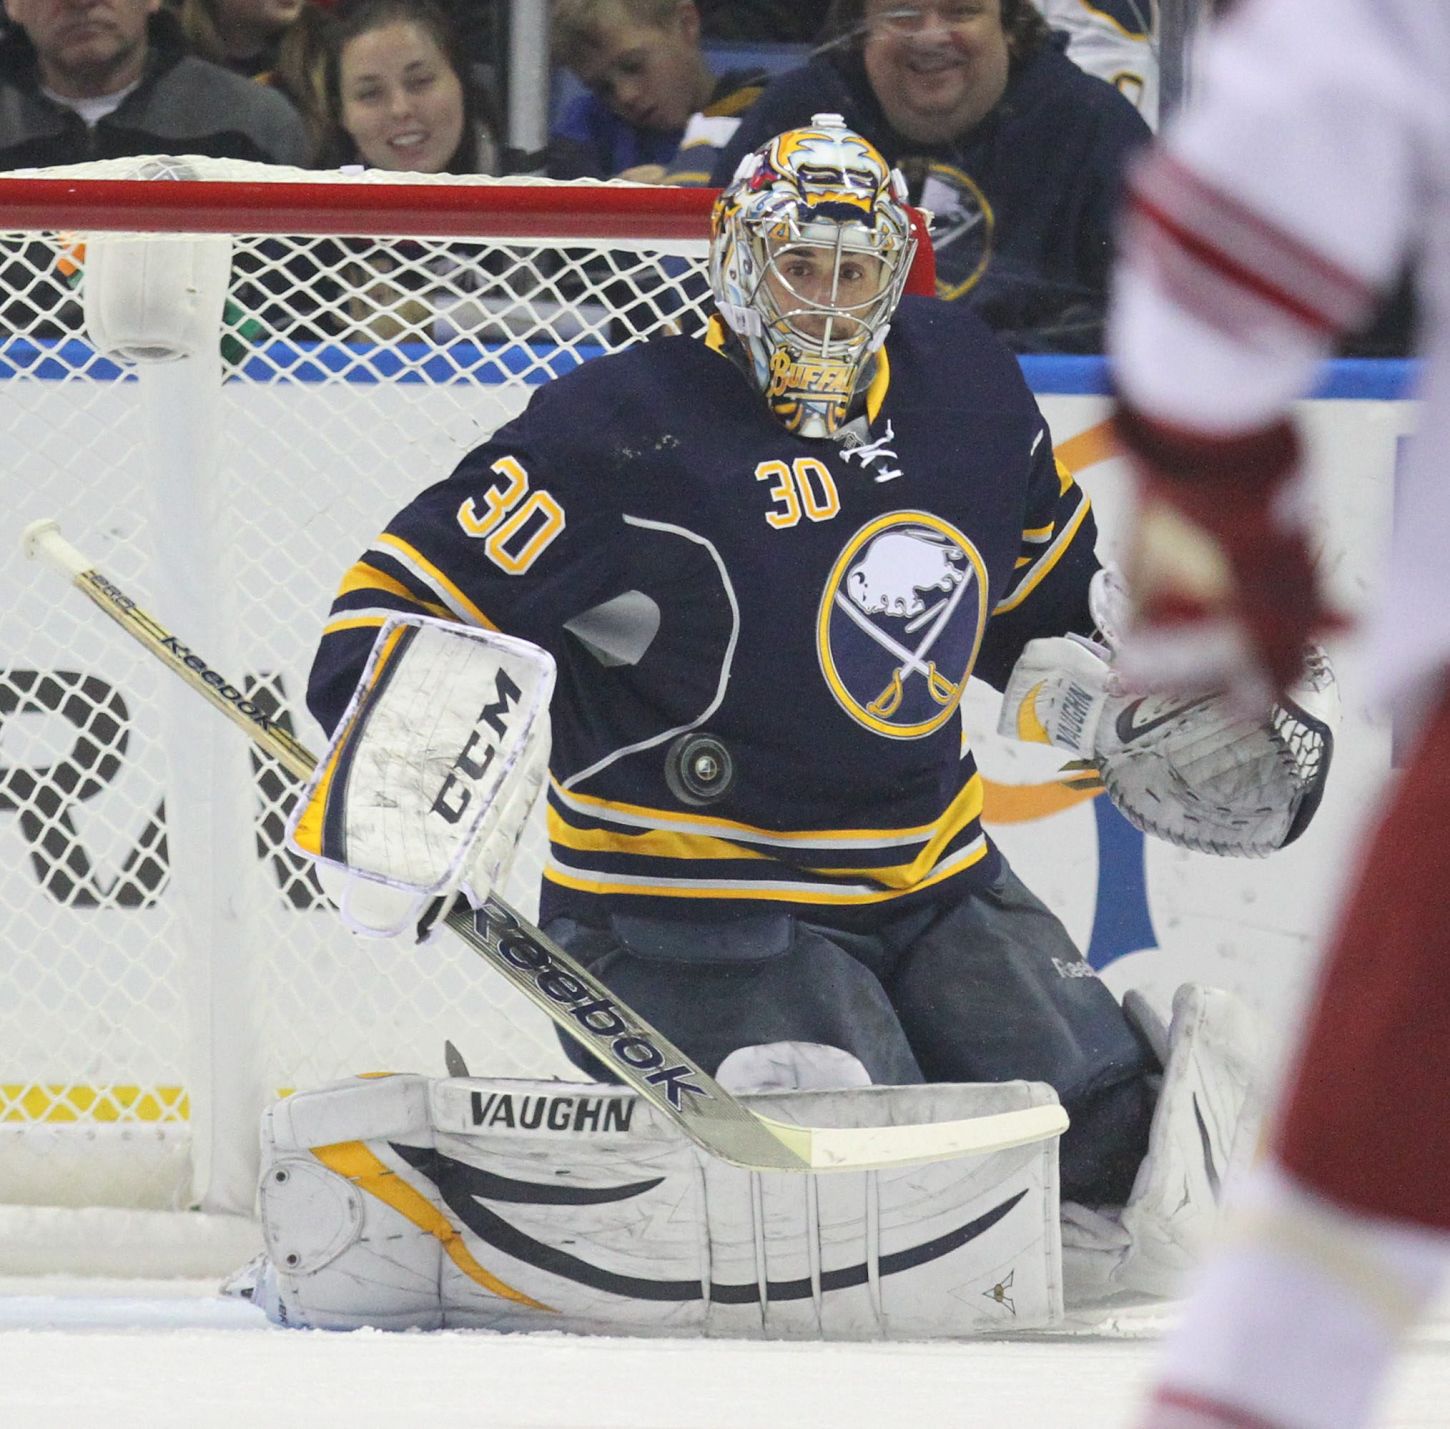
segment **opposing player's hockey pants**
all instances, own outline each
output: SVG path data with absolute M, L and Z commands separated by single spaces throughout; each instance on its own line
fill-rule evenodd
M 1450 1085 L 1450 840 L 1445 824 L 1450 804 L 1450 685 L 1448 679 L 1436 710 L 1429 717 L 1409 766 L 1402 771 L 1320 975 L 1317 996 L 1273 1139 L 1278 1160 L 1303 1184 L 1352 1209 L 1450 1230 L 1450 1142 L 1444 1124 Z

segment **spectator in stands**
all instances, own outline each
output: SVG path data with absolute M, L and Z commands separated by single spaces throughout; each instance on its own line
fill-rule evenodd
M 737 112 L 758 93 L 757 75 L 734 71 L 716 79 L 702 51 L 700 14 L 693 0 L 555 0 L 552 21 L 554 59 L 575 73 L 591 92 L 569 104 L 551 141 L 548 172 L 553 178 L 620 177 L 646 182 L 659 180 L 678 149 L 690 116 L 719 104 Z
M 378 169 L 427 173 L 490 174 L 498 171 L 498 134 L 487 98 L 474 82 L 458 35 L 441 9 L 429 0 L 364 0 L 345 11 L 332 34 L 326 86 L 335 130 L 332 157 L 340 163 L 361 163 Z
M 336 131 L 331 157 L 341 163 L 359 163 L 375 169 L 430 174 L 483 174 L 497 172 L 498 143 L 486 100 L 474 83 L 457 32 L 433 0 L 363 0 L 343 12 L 331 36 L 328 85 Z M 437 323 L 452 313 L 455 328 L 463 306 L 476 315 L 472 296 L 488 281 L 476 247 L 460 244 L 426 254 L 418 244 L 404 242 L 353 243 L 357 261 L 349 265 L 346 310 L 356 330 L 375 339 L 406 339 L 438 334 Z
M 468 61 L 468 70 L 489 94 L 500 90 L 500 72 L 507 67 L 507 20 L 508 0 L 433 0 L 457 38 Z M 316 5 L 335 14 L 346 13 L 351 7 L 351 0 L 311 0 Z
M 1017 350 L 1099 351 L 1115 209 L 1124 165 L 1151 132 L 1129 100 L 1067 59 L 1032 0 L 836 0 L 830 25 L 837 43 L 805 66 L 775 78 L 715 157 L 710 180 L 724 185 L 742 156 L 781 130 L 804 124 L 816 112 L 838 112 L 907 175 L 912 200 L 933 212 L 939 295 L 968 301 Z
M 0 44 L 0 170 L 145 154 L 195 154 L 293 164 L 306 163 L 310 150 L 304 122 L 286 98 L 186 53 L 175 18 L 160 10 L 160 0 L 98 0 L 81 8 L 72 0 L 4 0 L 12 24 Z
M 311 0 L 180 0 L 179 15 L 185 36 L 193 52 L 240 75 L 274 87 L 286 96 L 306 121 L 315 152 L 320 149 L 328 125 L 325 83 L 327 12 Z

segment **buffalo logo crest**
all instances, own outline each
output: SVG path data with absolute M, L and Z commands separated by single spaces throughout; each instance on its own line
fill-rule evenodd
M 818 653 L 824 677 L 838 702 L 852 717 L 874 731 L 892 738 L 916 738 L 932 733 L 950 719 L 960 703 L 987 617 L 985 569 L 974 544 L 956 528 L 929 513 L 905 511 L 878 517 L 852 535 L 835 564 L 822 599 L 817 628 Z

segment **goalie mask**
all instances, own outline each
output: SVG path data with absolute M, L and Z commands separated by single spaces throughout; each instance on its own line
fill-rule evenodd
M 822 114 L 807 127 L 785 132 L 742 160 L 734 178 L 715 203 L 711 224 L 710 281 L 720 316 L 743 342 L 754 379 L 775 415 L 790 431 L 805 437 L 828 437 L 844 423 L 852 400 L 887 332 L 911 267 L 915 246 L 902 178 L 870 143 L 847 128 L 839 116 Z

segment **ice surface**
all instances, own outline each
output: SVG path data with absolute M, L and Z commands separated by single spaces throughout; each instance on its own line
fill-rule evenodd
M 6 1429 L 170 1429 L 236 1425 L 254 1429 L 350 1429 L 473 1426 L 493 1429 L 954 1429 L 958 1426 L 1012 1426 L 1016 1429 L 1127 1429 L 1151 1367 L 1157 1336 L 1172 1319 L 1168 1311 L 1129 1311 L 1071 1335 L 952 1344 L 845 1345 L 621 1340 L 481 1332 L 335 1333 L 276 1330 L 246 1304 L 219 1298 L 211 1282 L 122 1282 L 50 1279 L 0 1282 L 0 1424 Z M 1381 1423 L 1394 1429 L 1443 1429 L 1450 1424 L 1450 1321 L 1442 1314 L 1417 1334 L 1402 1360 Z

